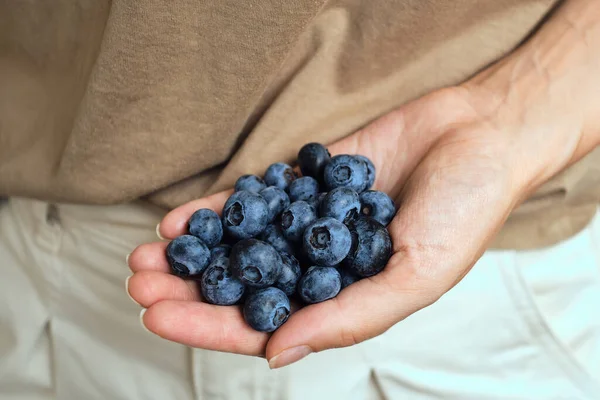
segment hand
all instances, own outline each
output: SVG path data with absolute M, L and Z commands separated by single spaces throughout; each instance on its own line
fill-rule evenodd
M 538 186 L 598 144 L 598 121 L 588 119 L 588 113 L 569 112 L 576 109 L 587 110 L 588 92 L 569 98 L 584 67 L 573 76 L 561 60 L 560 71 L 534 64 L 528 70 L 523 62 L 544 48 L 545 41 L 525 48 L 463 85 L 438 91 L 408 104 L 376 121 L 362 130 L 329 147 L 332 153 L 362 154 L 372 159 L 378 170 L 375 188 L 389 193 L 401 207 L 389 227 L 395 252 L 383 272 L 350 286 L 334 299 L 299 310 L 273 335 L 256 332 L 247 326 L 238 307 L 221 307 L 202 303 L 196 285 L 168 274 L 164 242 L 140 245 L 131 255 L 129 261 L 134 274 L 128 283 L 131 296 L 148 310 L 143 317 L 145 327 L 164 338 L 195 347 L 267 357 L 272 367 L 287 365 L 310 352 L 353 345 L 378 335 L 411 314 L 433 303 L 463 278 L 478 259 L 512 210 Z M 224 192 L 180 206 L 169 213 L 160 224 L 160 234 L 169 240 L 184 233 L 187 219 L 200 207 L 220 211 L 230 192 Z M 563 25 L 555 20 L 545 32 L 549 41 Z M 524 79 L 513 79 L 518 71 Z M 576 0 L 572 3 L 581 6 L 584 2 Z

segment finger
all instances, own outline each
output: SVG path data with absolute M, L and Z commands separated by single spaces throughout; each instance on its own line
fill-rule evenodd
M 148 243 L 138 246 L 130 255 L 128 259 L 128 265 L 133 272 L 144 271 L 156 271 L 166 273 L 170 271 L 170 268 L 165 254 L 168 243 L 166 242 L 155 242 L 153 243 Z
M 343 290 L 335 299 L 300 310 L 274 334 L 267 347 L 267 357 L 273 367 L 282 366 L 305 354 L 306 348 L 315 351 L 352 345 L 383 333 L 394 324 L 437 300 L 463 277 L 484 251 L 486 245 L 510 212 L 515 195 L 500 156 L 503 152 L 490 143 L 481 142 L 482 132 L 463 133 L 436 145 L 434 149 L 415 171 L 407 183 L 399 212 L 389 227 L 392 236 L 394 254 L 383 272 L 369 279 L 360 281 Z M 300 347 L 301 351 L 291 350 Z
M 167 214 L 160 223 L 157 231 L 164 239 L 173 239 L 179 236 L 187 233 L 187 223 L 193 213 L 199 209 L 205 208 L 212 209 L 220 215 L 222 211 L 224 203 L 233 191 L 230 190 L 217 193 L 207 197 L 189 202 L 181 206 L 176 208 Z
M 148 307 L 160 301 L 167 300 L 196 301 L 200 301 L 200 293 L 197 281 L 187 281 L 173 275 L 155 271 L 142 271 L 134 273 L 129 279 L 128 284 L 128 290 L 131 297 L 139 304 L 144 307 Z
M 263 356 L 266 343 L 268 339 L 268 334 L 255 331 L 247 325 L 238 306 L 216 306 L 199 302 L 173 301 L 160 301 L 148 308 L 143 317 L 143 323 L 149 330 L 166 339 L 193 347 L 240 354 L 258 356 Z
M 413 277 L 406 276 L 400 277 L 403 285 L 389 285 L 390 281 L 403 274 L 388 268 L 376 276 L 358 281 L 340 292 L 336 298 L 317 304 L 306 307 L 293 314 L 287 322 L 274 333 L 267 346 L 266 356 L 272 369 L 281 367 L 295 361 L 296 353 L 295 349 L 307 347 L 312 352 L 317 352 L 332 348 L 344 347 L 356 344 L 382 333 L 401 319 L 403 315 L 408 315 L 430 304 L 435 300 L 420 283 L 412 281 Z M 390 264 L 399 263 L 400 254 L 390 260 Z

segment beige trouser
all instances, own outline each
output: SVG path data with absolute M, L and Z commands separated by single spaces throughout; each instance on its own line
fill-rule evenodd
M 600 399 L 600 215 L 585 231 L 559 245 L 538 251 L 520 252 L 487 252 L 466 279 L 437 303 L 407 319 L 382 336 L 354 347 L 316 354 L 286 369 L 270 371 L 263 359 L 190 349 L 161 339 L 143 330 L 138 322 L 139 307 L 128 299 L 123 284 L 130 272 L 124 258 L 137 244 L 156 240 L 154 230 L 161 213 L 138 204 L 105 207 L 63 205 L 53 206 L 32 200 L 12 199 L 0 209 L 0 399 L 65 399 L 74 400 L 109 399 L 176 400 L 199 399 L 315 400 L 358 399 L 437 399 L 483 400 L 488 399 L 556 400 Z

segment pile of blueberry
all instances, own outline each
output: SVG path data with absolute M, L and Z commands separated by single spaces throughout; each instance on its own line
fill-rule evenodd
M 189 234 L 178 237 L 167 246 L 167 258 L 174 274 L 181 277 L 199 280 L 202 295 L 207 302 L 218 305 L 231 305 L 243 303 L 243 316 L 254 330 L 272 332 L 284 323 L 290 315 L 290 298 L 299 300 L 305 304 L 317 303 L 333 298 L 344 288 L 362 278 L 377 274 L 385 267 L 391 255 L 391 240 L 386 227 L 395 215 L 395 205 L 387 194 L 369 189 L 375 181 L 375 167 L 368 158 L 358 155 L 339 155 L 332 157 L 323 145 L 311 142 L 300 149 L 298 162 L 302 177 L 298 177 L 292 167 L 284 163 L 273 163 L 266 171 L 263 179 L 255 175 L 244 175 L 235 183 L 235 191 L 226 201 L 221 218 L 214 210 L 202 209 L 195 212 L 189 220 Z

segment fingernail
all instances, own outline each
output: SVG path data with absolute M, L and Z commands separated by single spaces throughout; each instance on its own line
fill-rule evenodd
M 146 313 L 147 309 L 145 308 L 143 308 L 140 313 L 139 315 L 140 323 L 144 330 L 149 333 L 152 334 L 154 334 L 145 326 L 143 318 L 145 313 Z
M 126 278 L 125 285 L 126 292 L 131 301 L 138 305 L 139 306 L 141 306 L 131 295 L 128 289 L 129 278 L 130 280 L 131 276 L 130 276 L 129 276 Z
M 305 345 L 300 346 L 288 349 L 275 356 L 269 360 L 269 367 L 272 369 L 281 368 L 296 362 L 304 358 L 313 352 L 310 347 Z
M 129 266 L 129 259 L 131 255 L 131 253 L 129 253 L 128 255 L 127 253 L 126 260 L 126 265 Z
M 157 237 L 161 240 L 166 240 L 160 233 L 160 223 L 158 223 L 156 227 L 156 233 Z

